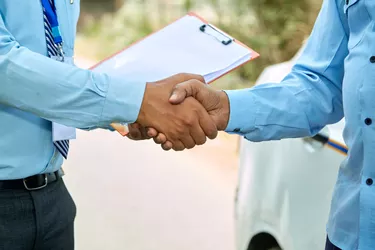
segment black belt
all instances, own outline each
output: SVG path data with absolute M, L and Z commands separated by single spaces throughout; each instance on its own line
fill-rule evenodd
M 52 173 L 40 174 L 29 177 L 23 179 L 11 180 L 0 180 L 0 190 L 3 189 L 25 189 L 31 191 L 39 190 L 44 188 L 49 184 L 54 182 L 60 179 L 64 174 L 63 170 L 61 169 L 57 171 Z

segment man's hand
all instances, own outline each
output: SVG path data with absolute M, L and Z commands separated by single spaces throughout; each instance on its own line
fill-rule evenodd
M 187 98 L 184 102 L 179 105 L 173 105 L 168 102 L 170 94 L 175 86 L 179 83 L 191 80 L 193 79 L 198 82 L 203 81 L 203 77 L 190 74 L 179 74 L 158 82 L 147 84 L 143 102 L 141 108 L 140 113 L 136 122 L 142 126 L 153 128 L 157 131 L 162 133 L 169 142 L 164 144 L 164 146 L 169 146 L 163 149 L 168 149 L 172 148 L 177 151 L 203 144 L 206 142 L 206 136 L 211 139 L 217 138 L 217 129 L 215 124 L 202 105 L 193 98 Z
M 227 95 L 224 91 L 218 91 L 213 89 L 207 85 L 199 81 L 193 79 L 177 85 L 173 88 L 172 93 L 169 100 L 171 104 L 179 104 L 183 103 L 186 98 L 193 97 L 202 104 L 209 114 L 214 121 L 218 130 L 225 130 L 228 124 L 230 111 L 229 102 Z M 154 139 L 155 143 L 162 144 L 163 149 L 168 150 L 172 147 L 171 142 L 166 142 L 164 136 L 156 136 Z
M 127 136 L 129 139 L 136 140 L 147 140 L 157 136 L 157 132 L 154 136 L 150 136 L 149 133 L 149 129 L 144 127 L 137 123 L 133 123 L 128 125 L 129 132 Z M 156 132 L 154 131 L 156 130 L 152 130 L 152 133 Z M 150 133 L 151 135 L 151 132 Z
M 169 141 L 168 141 L 166 137 L 163 133 L 159 133 L 156 129 L 152 128 L 146 128 L 137 123 L 133 123 L 128 126 L 129 130 L 129 134 L 127 136 L 128 138 L 136 141 L 141 140 L 147 140 L 153 138 L 156 144 L 163 144 L 163 148 L 166 150 L 170 150 L 173 146 L 173 144 Z
M 218 130 L 225 130 L 228 124 L 230 111 L 229 102 L 228 97 L 224 91 L 215 90 L 207 85 L 199 81 L 192 79 L 180 84 L 176 85 L 173 90 L 171 96 L 169 100 L 171 104 L 178 104 L 182 103 L 185 99 L 189 97 L 193 97 L 202 104 L 214 121 L 216 125 Z

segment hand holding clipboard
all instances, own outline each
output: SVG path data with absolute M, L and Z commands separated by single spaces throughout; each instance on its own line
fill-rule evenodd
M 140 82 L 154 82 L 182 72 L 202 75 L 208 84 L 255 58 L 260 55 L 254 51 L 207 22 L 204 19 L 193 13 L 189 14 L 172 23 L 160 30 L 139 41 L 116 54 L 101 62 L 92 68 L 93 71 L 119 76 L 129 81 Z M 128 131 L 126 124 L 111 124 L 111 126 L 124 136 L 127 135 Z

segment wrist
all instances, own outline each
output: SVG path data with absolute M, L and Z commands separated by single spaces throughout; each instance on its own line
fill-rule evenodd
M 220 98 L 220 106 L 221 104 L 220 113 L 220 117 L 219 121 L 217 125 L 218 130 L 223 131 L 227 128 L 229 122 L 230 112 L 230 108 L 229 99 L 225 91 L 221 91 L 219 92 Z
M 144 95 L 140 109 L 136 123 L 143 124 L 145 124 L 147 120 L 147 110 L 150 103 L 150 98 L 155 89 L 155 84 L 151 83 L 146 83 L 146 85 Z

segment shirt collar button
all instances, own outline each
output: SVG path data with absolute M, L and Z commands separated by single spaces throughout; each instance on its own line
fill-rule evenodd
M 373 179 L 369 178 L 366 180 L 366 184 L 369 186 L 371 186 L 373 183 Z
M 364 121 L 367 126 L 368 124 L 368 126 L 372 124 L 372 119 L 368 118 L 366 118 L 365 121 Z

